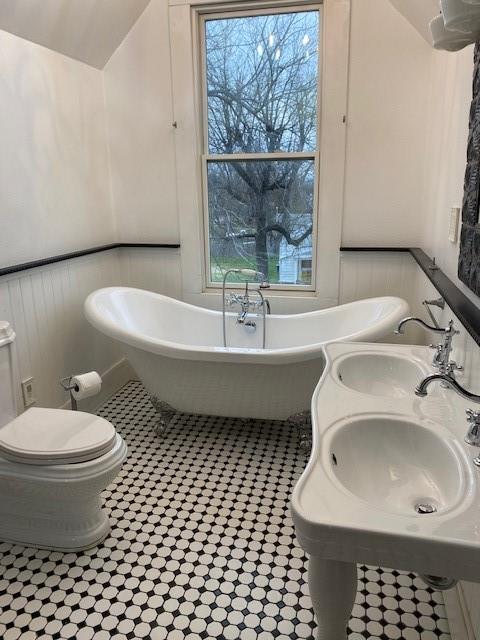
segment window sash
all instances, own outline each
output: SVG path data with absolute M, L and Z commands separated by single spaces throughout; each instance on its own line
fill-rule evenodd
M 299 2 L 284 6 L 277 0 L 276 5 L 263 8 L 240 8 L 237 3 L 224 12 L 203 12 L 199 14 L 200 72 L 201 107 L 202 112 L 201 119 L 203 153 L 201 157 L 202 196 L 203 206 L 203 232 L 204 284 L 206 290 L 220 289 L 220 284 L 211 279 L 211 254 L 209 225 L 208 176 L 208 163 L 215 161 L 219 162 L 261 160 L 281 160 L 308 159 L 314 161 L 314 179 L 312 217 L 312 273 L 311 284 L 273 283 L 269 287 L 274 290 L 293 291 L 316 291 L 317 246 L 319 189 L 320 155 L 319 142 L 321 138 L 321 91 L 323 71 L 321 59 L 324 25 L 322 3 Z M 307 10 L 320 12 L 320 45 L 317 49 L 317 69 L 316 141 L 315 150 L 300 152 L 288 152 L 280 151 L 271 153 L 265 152 L 251 153 L 213 154 L 209 153 L 208 132 L 207 64 L 206 53 L 206 32 L 205 23 L 210 20 L 220 19 L 301 12 Z M 243 288 L 243 284 L 229 283 L 229 288 Z

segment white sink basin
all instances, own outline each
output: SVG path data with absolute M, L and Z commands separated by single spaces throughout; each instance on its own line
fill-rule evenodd
M 382 416 L 372 416 L 354 419 L 334 426 L 326 432 L 323 442 L 324 455 L 328 458 L 325 462 L 337 480 L 346 490 L 375 507 L 391 512 L 407 515 L 415 515 L 424 511 L 431 511 L 428 515 L 439 514 L 456 506 L 464 493 L 464 465 L 452 441 L 438 435 L 435 431 L 435 426 L 428 428 L 410 421 Z
M 403 357 L 387 354 L 377 353 L 365 353 L 359 352 L 347 356 L 339 360 L 335 367 L 334 375 L 347 387 L 353 390 L 373 395 L 397 398 L 413 395 L 415 387 L 427 373 L 418 363 Z

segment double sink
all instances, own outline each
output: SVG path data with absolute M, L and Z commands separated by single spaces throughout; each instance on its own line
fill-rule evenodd
M 355 596 L 355 565 L 361 563 L 398 568 L 425 574 L 480 581 L 480 502 L 478 494 L 479 469 L 471 462 L 477 450 L 464 442 L 467 425 L 465 413 L 470 404 L 437 382 L 425 399 L 415 396 L 415 386 L 434 371 L 430 364 L 431 352 L 427 347 L 352 343 L 336 343 L 325 346 L 327 365 L 312 399 L 313 454 L 292 495 L 292 513 L 299 542 L 310 555 L 309 568 L 310 592 L 319 624 L 318 638 L 344 638 L 345 625 Z M 332 601 L 333 612 L 324 607 L 326 597 Z
M 430 513 L 441 513 L 456 506 L 461 498 L 465 488 L 464 477 L 471 474 L 468 465 L 464 468 L 465 461 L 460 444 L 439 424 L 427 424 L 416 416 L 409 419 L 400 415 L 379 415 L 343 420 L 326 432 L 322 451 L 327 458 L 326 466 L 343 488 L 375 507 L 396 513 L 408 515 L 414 512 L 423 515 Z M 333 375 L 349 390 L 383 398 L 398 399 L 411 397 L 417 384 L 427 373 L 420 363 L 395 354 L 359 352 L 342 357 L 334 364 Z M 434 392 L 440 400 L 437 388 Z

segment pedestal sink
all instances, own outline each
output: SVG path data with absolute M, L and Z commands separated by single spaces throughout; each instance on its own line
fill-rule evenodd
M 317 640 L 346 640 L 346 628 L 356 594 L 356 563 L 391 567 L 420 573 L 480 582 L 480 502 L 477 483 L 479 472 L 471 461 L 478 451 L 462 441 L 467 429 L 465 414 L 468 403 L 439 385 L 434 394 L 422 399 L 414 395 L 414 387 L 431 372 L 431 352 L 428 347 L 350 343 L 337 343 L 326 346 L 326 367 L 312 399 L 312 427 L 313 445 L 310 459 L 292 494 L 292 514 L 298 540 L 309 556 L 309 586 L 318 625 Z

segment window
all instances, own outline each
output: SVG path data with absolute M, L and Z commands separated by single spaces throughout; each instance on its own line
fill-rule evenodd
M 253 268 L 265 274 L 271 284 L 289 288 L 313 286 L 312 275 L 314 271 L 318 159 L 318 107 L 320 8 L 298 8 L 203 16 L 202 25 L 205 121 L 203 166 L 204 172 L 207 285 L 214 286 L 222 280 L 225 269 L 239 267 Z

